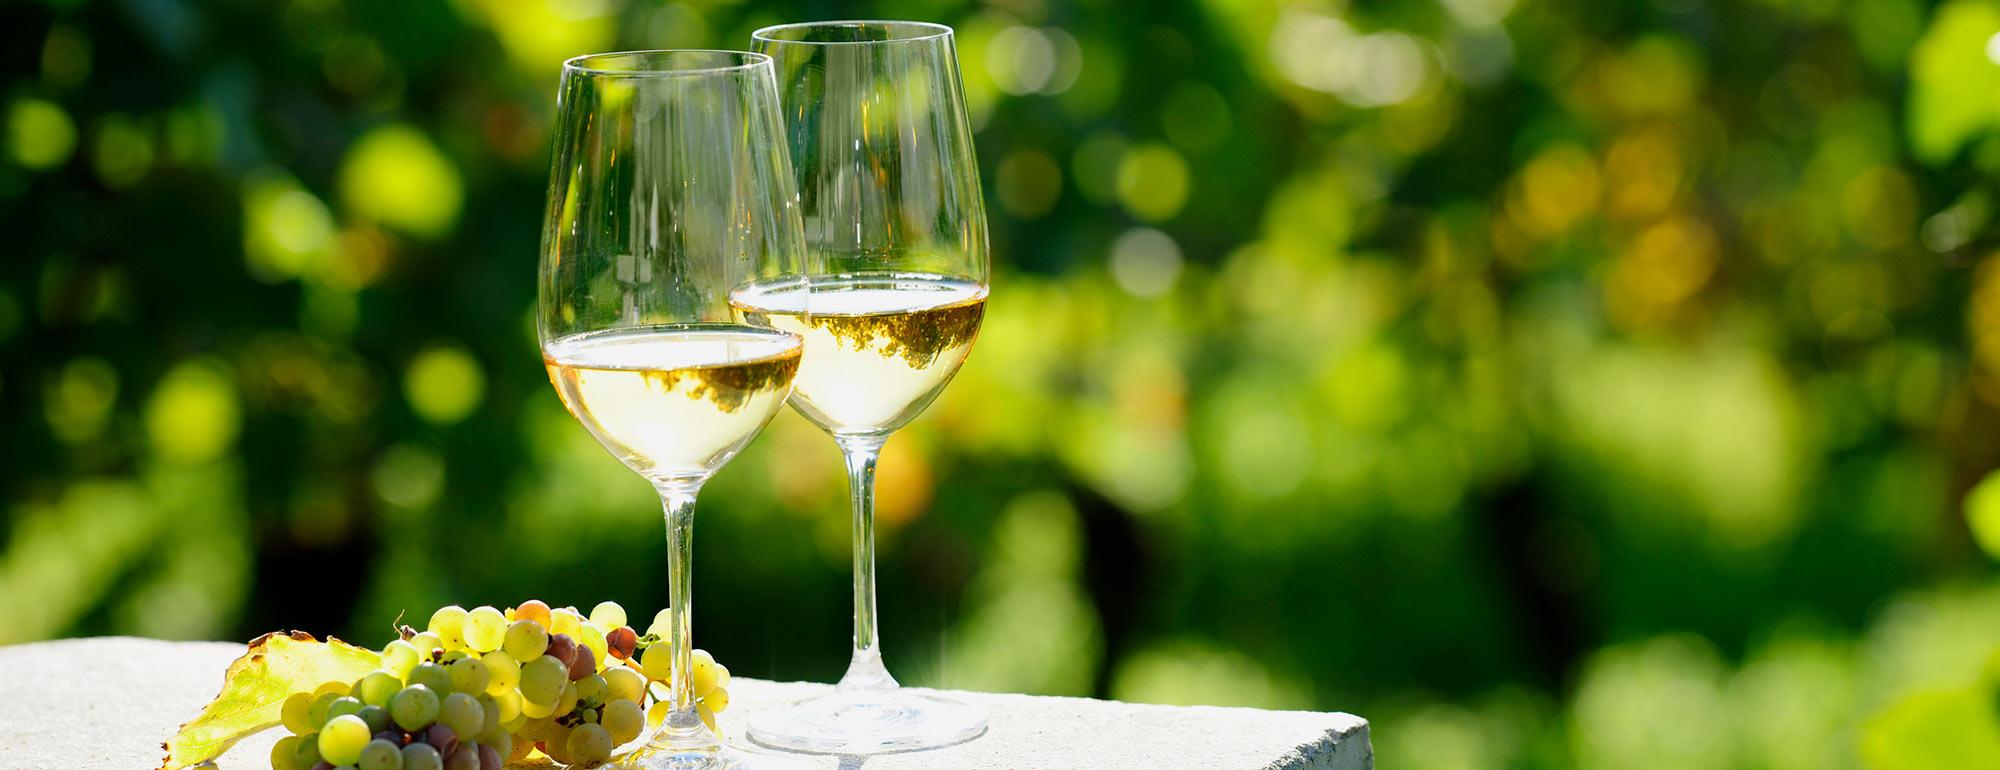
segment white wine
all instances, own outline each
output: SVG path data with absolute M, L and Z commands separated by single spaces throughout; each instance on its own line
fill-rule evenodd
M 797 376 L 792 403 L 807 418 L 837 436 L 888 433 L 906 424 L 933 400 L 966 359 L 982 322 L 987 288 L 968 281 L 925 274 L 896 273 L 831 276 L 781 286 L 749 287 L 733 294 L 732 303 L 744 321 L 793 333 L 804 339 L 805 357 Z
M 733 457 L 769 420 L 784 403 L 801 360 L 801 339 L 789 333 L 737 325 L 691 325 L 643 328 L 579 334 L 548 342 L 543 350 L 547 372 L 567 409 L 613 454 L 637 472 L 656 480 L 704 478 Z

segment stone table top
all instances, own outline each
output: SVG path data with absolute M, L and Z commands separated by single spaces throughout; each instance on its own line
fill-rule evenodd
M 992 715 L 989 731 L 977 740 L 937 750 L 858 757 L 775 754 L 741 740 L 744 714 L 825 693 L 827 684 L 769 682 L 736 676 L 730 686 L 731 708 L 720 717 L 732 744 L 767 765 L 818 770 L 900 770 L 904 768 L 1005 768 L 1012 770 L 1083 768 L 1198 768 L 1258 770 L 1373 770 L 1367 721 L 1350 714 L 1232 708 L 1143 705 L 1078 698 L 940 691 L 952 698 L 985 705 Z M 113 637 L 69 640 L 0 647 L 0 770 L 155 770 L 163 754 L 159 745 L 218 693 L 226 666 L 245 649 L 241 644 L 162 641 Z M 282 729 L 271 729 L 247 738 L 217 760 L 217 770 L 263 770 Z

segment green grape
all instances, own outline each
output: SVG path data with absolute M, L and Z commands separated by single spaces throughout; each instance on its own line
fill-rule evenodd
M 505 723 L 515 721 L 520 714 L 523 700 L 518 690 L 510 690 L 495 696 L 488 695 L 493 699 L 501 722 Z
M 340 716 L 357 714 L 366 704 L 351 696 L 343 696 L 334 700 L 327 709 L 326 714 L 329 721 Z
M 484 653 L 499 649 L 503 643 L 507 626 L 506 618 L 498 609 L 488 606 L 483 606 L 473 610 L 466 618 L 463 633 L 468 646 L 473 650 Z
M 575 763 L 590 766 L 601 763 L 609 759 L 616 745 L 607 729 L 598 724 L 582 724 L 571 730 L 567 740 L 567 749 Z
M 603 707 L 599 715 L 598 721 L 609 733 L 614 744 L 622 745 L 636 739 L 645 726 L 645 714 L 639 703 L 629 700 L 614 700 Z
M 397 726 L 407 731 L 415 731 L 425 728 L 436 721 L 441 708 L 441 702 L 435 691 L 426 685 L 414 684 L 405 688 L 392 699 L 391 712 L 392 719 Z
M 563 662 L 550 656 L 543 656 L 532 660 L 522 666 L 520 677 L 519 688 L 524 700 L 537 704 L 552 704 L 558 700 L 568 680 L 567 667 Z
M 463 693 L 452 693 L 444 698 L 437 723 L 444 725 L 463 738 L 468 739 L 482 731 L 485 719 L 483 709 L 473 696 Z
M 421 684 L 427 686 L 437 693 L 446 693 L 451 691 L 451 683 L 449 671 L 441 664 L 425 662 L 420 664 L 412 671 L 408 681 L 412 684 Z
M 713 712 L 721 712 L 726 710 L 729 700 L 728 690 L 723 687 L 717 686 L 699 700 L 701 706 Z
M 355 690 L 364 704 L 376 706 L 386 706 L 391 698 L 402 688 L 403 683 L 398 676 L 385 671 L 375 671 L 362 678 Z
M 496 695 L 512 691 L 518 686 L 520 675 L 520 665 L 512 656 L 503 651 L 494 651 L 483 655 L 480 660 L 488 675 L 487 694 Z
M 604 676 L 594 674 L 576 682 L 579 702 L 600 705 L 609 698 L 608 682 Z
M 586 625 L 581 627 L 579 642 L 593 653 L 593 661 L 609 661 L 607 640 L 604 634 L 593 625 Z
M 438 662 L 442 665 L 448 665 L 459 660 L 474 657 L 475 653 L 466 648 L 450 649 L 442 654 L 439 658 Z
M 552 624 L 550 630 L 552 634 L 562 634 L 575 638 L 578 634 L 582 625 L 582 619 L 579 613 L 573 608 L 562 608 L 552 612 Z
M 406 640 L 396 639 L 385 646 L 382 653 L 382 669 L 399 679 L 405 678 L 420 660 L 420 655 L 415 645 Z
M 638 702 L 643 699 L 647 684 L 645 675 L 627 665 L 608 666 L 601 676 L 606 680 L 610 699 Z
M 598 604 L 591 612 L 589 616 L 589 622 L 604 632 L 626 625 L 628 619 L 626 611 L 619 605 L 612 601 L 605 601 Z
M 408 744 L 401 749 L 402 761 L 402 770 L 442 770 L 442 757 L 435 748 L 427 743 L 419 741 Z
M 706 650 L 697 649 L 692 652 L 691 674 L 690 679 L 695 697 L 702 697 L 717 686 L 722 675 L 720 667 Z
M 339 692 L 323 691 L 315 695 L 309 707 L 307 719 L 315 732 L 328 720 L 328 710 L 336 700 L 343 696 Z
M 572 711 L 576 706 L 579 700 L 579 692 L 574 682 L 566 684 L 558 700 L 555 713 L 562 714 Z
M 425 631 L 415 635 L 408 641 L 419 651 L 419 662 L 432 660 L 433 652 L 443 647 L 441 638 L 435 632 Z
M 671 608 L 665 608 L 657 612 L 654 619 L 647 629 L 646 634 L 661 637 L 667 636 L 670 625 Z
M 270 763 L 273 770 L 311 770 L 306 766 L 300 766 L 296 764 L 298 759 L 298 746 L 302 738 L 297 735 L 291 735 L 280 739 L 273 747 L 270 756 Z
M 481 694 L 475 698 L 481 709 L 484 719 L 478 735 L 485 735 L 499 731 L 501 722 L 499 705 L 493 697 Z
M 372 740 L 372 734 L 363 720 L 351 713 L 331 718 L 318 736 L 319 751 L 323 761 L 336 765 L 350 765 L 359 759 L 362 749 Z
M 397 744 L 385 739 L 375 739 L 368 743 L 363 749 L 356 763 L 357 770 L 402 770 L 403 758 L 400 748 Z
M 467 657 L 453 662 L 447 666 L 451 691 L 472 695 L 484 693 L 488 687 L 491 677 L 486 667 L 480 659 Z
M 392 722 L 388 709 L 382 706 L 366 705 L 356 713 L 369 726 L 371 735 L 388 730 Z
M 310 721 L 311 711 L 315 698 L 309 693 L 294 693 L 286 699 L 281 709 L 281 720 L 286 729 L 296 736 L 312 732 L 316 729 L 316 724 Z
M 306 768 L 312 768 L 320 763 L 322 758 L 319 749 L 317 732 L 300 736 L 296 748 L 295 764 L 299 767 Z
M 503 645 L 503 650 L 517 661 L 524 664 L 540 657 L 547 648 L 549 635 L 546 628 L 530 620 L 515 620 L 506 630 Z
M 659 643 L 646 647 L 641 654 L 641 665 L 644 673 L 649 679 L 662 682 L 668 682 L 671 678 L 672 656 L 667 644 Z

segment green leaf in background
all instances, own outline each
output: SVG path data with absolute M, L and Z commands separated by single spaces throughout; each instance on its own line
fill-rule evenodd
M 349 682 L 380 666 L 380 654 L 331 638 L 323 643 L 302 632 L 273 632 L 250 642 L 247 652 L 229 665 L 221 693 L 162 747 L 168 752 L 160 770 L 177 770 L 212 759 L 246 736 L 280 722 L 283 702 L 294 692 L 307 690 L 329 681 Z
M 1974 540 L 1985 553 L 1996 560 L 2000 560 L 2000 470 L 1989 474 L 1968 493 L 1965 502 L 1965 515 Z
M 2000 722 L 1986 693 L 1976 689 L 1921 692 L 1904 699 L 1873 717 L 1862 729 L 1859 751 L 1866 767 L 1876 770 L 1950 770 L 2000 767 Z
M 1932 165 L 1947 161 L 1965 142 L 1981 132 L 2000 125 L 2000 64 L 1994 60 L 2000 49 L 1995 36 L 2000 33 L 2000 5 L 1984 0 L 1957 0 L 1938 9 L 1930 25 L 1914 49 L 1910 61 L 1912 87 L 1908 118 L 1911 144 L 1916 155 Z

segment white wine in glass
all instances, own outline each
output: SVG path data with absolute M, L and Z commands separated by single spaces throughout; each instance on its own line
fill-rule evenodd
M 914 418 L 940 393 L 969 354 L 983 319 L 986 288 L 968 280 L 925 274 L 823 276 L 791 291 L 739 295 L 733 302 L 746 321 L 799 335 L 810 354 L 796 378 L 792 404 L 811 421 L 836 435 L 868 435 L 892 432 Z

